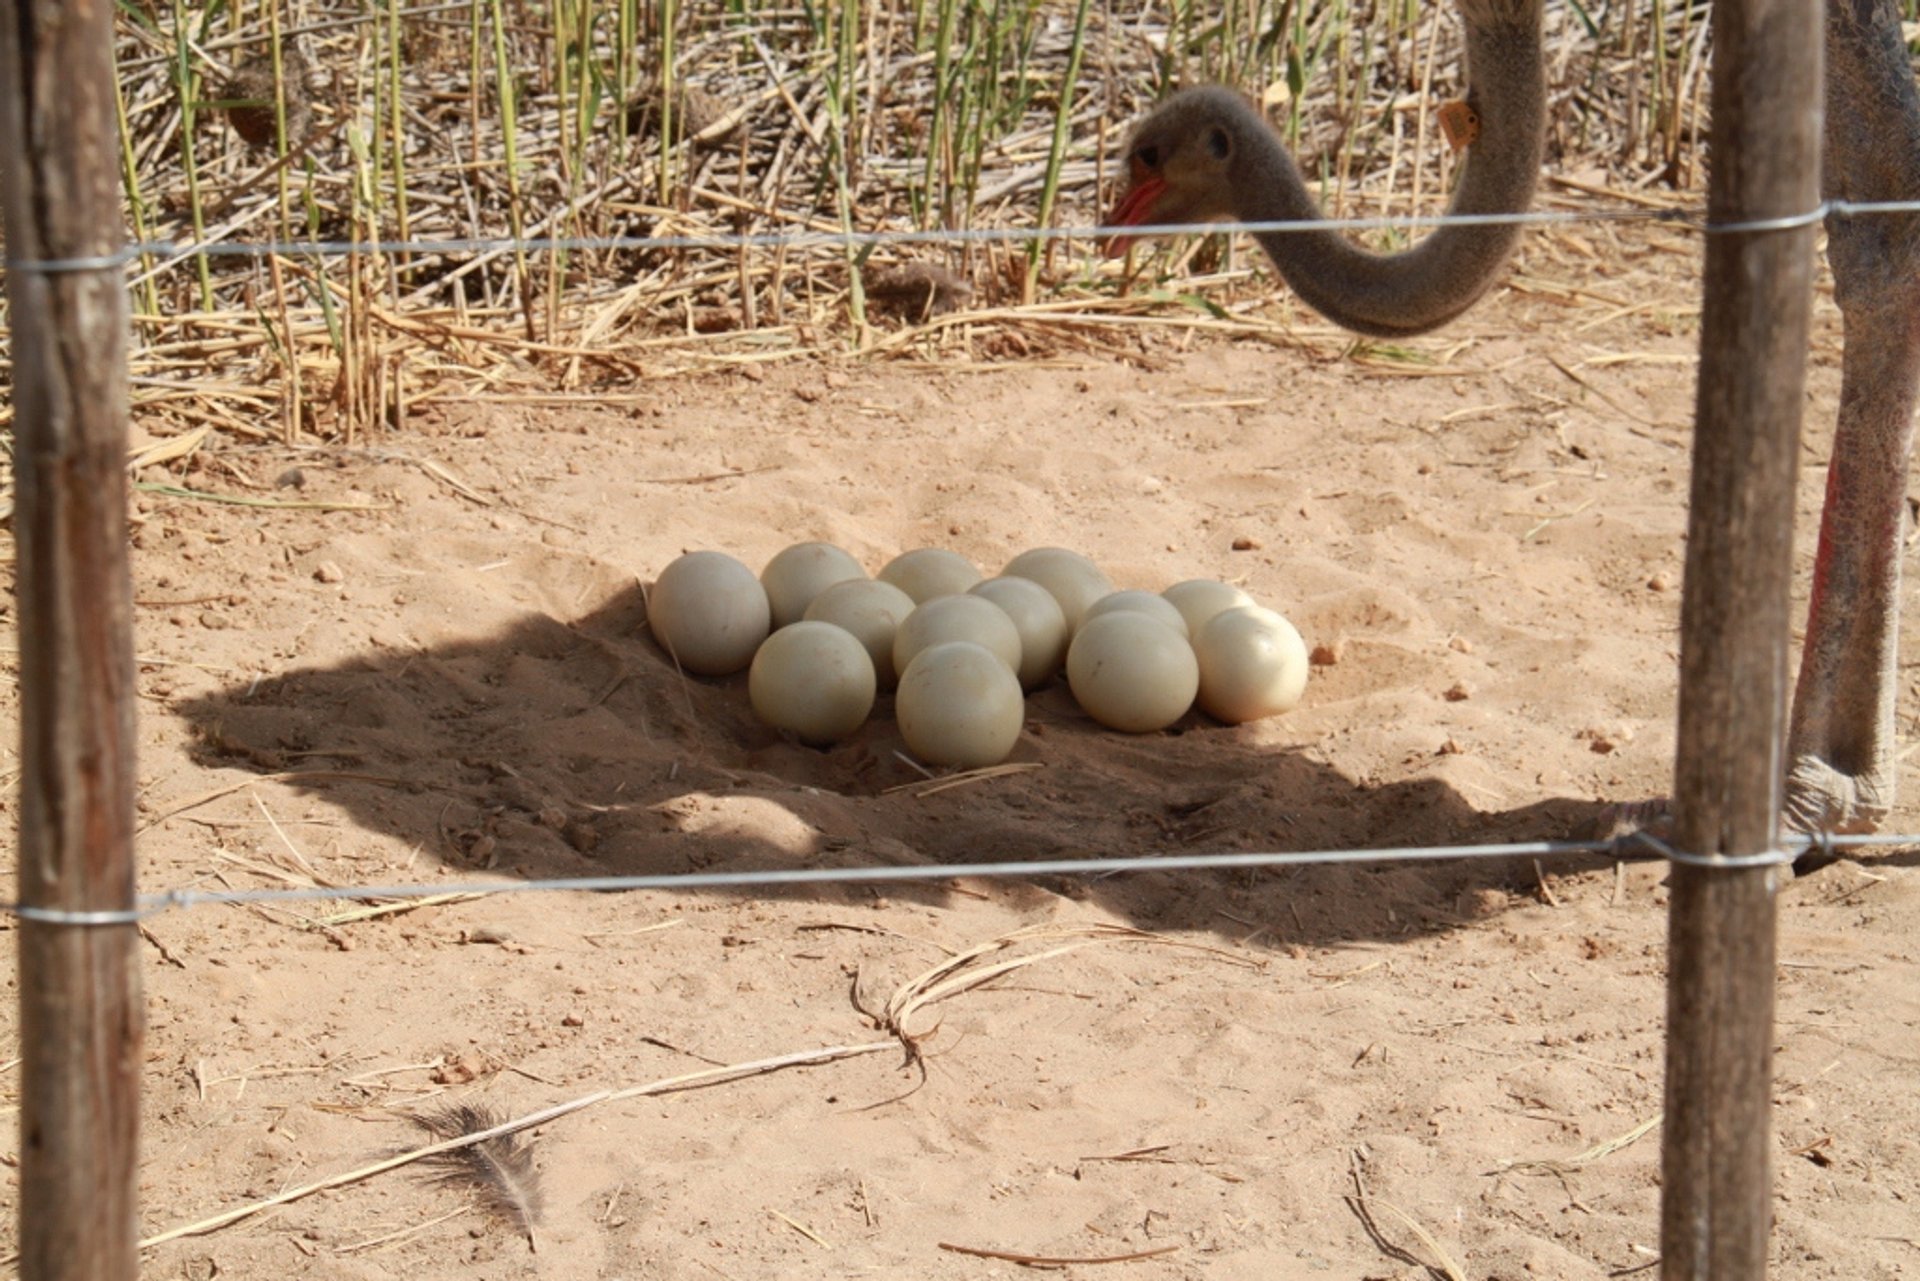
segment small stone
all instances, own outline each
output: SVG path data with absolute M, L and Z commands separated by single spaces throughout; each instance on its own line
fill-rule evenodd
M 1464 754 L 1467 749 L 1456 739 L 1450 736 L 1440 745 L 1436 755 L 1457 755 Z
M 467 1057 L 459 1057 L 441 1065 L 430 1074 L 430 1080 L 437 1084 L 446 1085 L 458 1085 L 470 1083 L 483 1073 L 485 1066 Z
M 1343 658 L 1345 643 L 1344 639 L 1329 643 L 1321 643 L 1314 646 L 1309 655 L 1310 665 L 1320 667 L 1330 667 L 1338 664 Z
M 200 625 L 204 628 L 211 630 L 224 630 L 231 627 L 232 623 L 226 616 L 210 610 L 200 612 L 199 619 Z
M 1655 573 L 1648 579 L 1646 585 L 1649 590 L 1655 592 L 1664 592 L 1670 590 L 1672 583 L 1672 576 L 1666 571 L 1662 570 Z
M 1451 638 L 1448 643 L 1449 648 L 1456 652 L 1463 654 L 1471 654 L 1475 651 L 1472 642 L 1465 637 L 1456 635 Z
M 1245 551 L 1258 550 L 1263 547 L 1263 543 L 1258 539 L 1250 536 L 1243 535 L 1232 539 L 1231 548 L 1235 551 Z
M 1471 688 L 1464 682 L 1457 682 L 1446 690 L 1443 696 L 1447 701 L 1454 702 L 1463 701 L 1471 697 Z
M 560 1020 L 563 1027 L 574 1028 L 583 1027 L 585 1021 L 583 1017 L 576 1013 L 569 1013 Z
M 330 561 L 321 561 L 314 570 L 314 577 L 317 581 L 327 584 L 336 584 L 342 582 L 344 578 L 344 571 L 337 563 Z
M 301 468 L 296 466 L 287 469 L 277 476 L 274 483 L 277 488 L 290 488 L 302 491 L 306 486 L 307 482 L 306 472 Z

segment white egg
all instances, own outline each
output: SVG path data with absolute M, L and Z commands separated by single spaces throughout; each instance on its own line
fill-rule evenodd
M 821 591 L 838 582 L 866 577 L 865 570 L 855 558 L 842 549 L 829 543 L 815 541 L 796 544 L 777 553 L 762 570 L 760 578 L 769 598 L 772 628 L 778 629 L 803 618 L 810 603 Z
M 928 764 L 976 768 L 999 763 L 1013 750 L 1024 722 L 1025 704 L 1017 678 L 1000 658 L 974 643 L 960 641 L 934 645 L 919 652 L 903 671 L 894 707 L 901 733 L 913 754 Z
M 1289 621 L 1276 612 L 1256 606 L 1240 606 L 1220 611 L 1203 625 L 1193 643 L 1200 674 L 1198 701 L 1205 712 L 1233 725 L 1289 711 L 1300 702 L 1308 678 L 1309 654 L 1302 637 Z
M 874 579 L 859 578 L 838 582 L 822 591 L 807 608 L 804 619 L 831 623 L 852 633 L 865 647 L 873 664 L 880 689 L 891 689 L 897 681 L 897 670 L 893 662 L 893 643 L 898 626 L 915 608 L 914 601 L 896 586 Z
M 903 676 L 914 655 L 929 646 L 954 641 L 967 641 L 981 646 L 1005 662 L 1010 672 L 1019 672 L 1023 654 L 1021 636 L 1009 614 L 983 596 L 964 594 L 935 598 L 917 606 L 900 625 L 894 636 L 893 664 Z
M 688 672 L 710 676 L 729 675 L 747 667 L 770 628 L 770 607 L 765 589 L 747 566 L 731 556 L 715 551 L 695 551 L 682 555 L 663 569 L 647 597 L 649 627 L 658 643 Z
M 1188 579 L 1168 587 L 1161 595 L 1178 609 L 1186 621 L 1189 636 L 1196 636 L 1206 621 L 1223 610 L 1233 607 L 1255 605 L 1254 599 L 1242 589 L 1218 580 L 1206 579 Z
M 1098 599 L 1089 607 L 1085 619 L 1118 610 L 1129 610 L 1144 613 L 1165 623 L 1184 637 L 1191 635 L 1188 625 L 1179 608 L 1158 594 L 1139 590 L 1129 589 L 1110 593 Z
M 1018 577 L 999 577 L 976 584 L 968 593 L 987 599 L 1007 613 L 1019 633 L 1022 655 L 1017 673 L 1022 687 L 1031 690 L 1052 679 L 1063 667 L 1068 637 L 1065 616 L 1054 596 L 1034 580 Z
M 749 698 L 761 721 L 815 744 L 832 743 L 851 735 L 865 722 L 874 702 L 876 687 L 875 670 L 863 644 L 849 632 L 830 623 L 799 621 L 772 633 L 756 653 L 749 674 Z
M 1092 560 L 1076 552 L 1056 547 L 1043 547 L 1022 552 L 1011 560 L 1002 571 L 1002 575 L 1026 578 L 1039 583 L 1055 596 L 1065 616 L 1070 634 L 1078 630 L 1089 607 L 1097 600 L 1113 591 L 1113 584 Z
M 1163 729 L 1177 721 L 1192 706 L 1199 683 L 1197 660 L 1187 640 L 1166 623 L 1137 611 L 1117 610 L 1087 619 L 1069 646 L 1066 668 L 1071 691 L 1082 707 L 1099 723 L 1124 732 L 1142 733 Z
M 983 577 L 981 571 L 967 558 L 949 550 L 936 548 L 923 548 L 904 552 L 885 565 L 876 577 L 902 589 L 919 604 L 941 596 L 963 593 Z

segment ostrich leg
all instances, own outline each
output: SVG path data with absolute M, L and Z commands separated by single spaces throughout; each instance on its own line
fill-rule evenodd
M 1897 643 L 1907 470 L 1920 369 L 1920 215 L 1904 213 L 1829 219 L 1829 256 L 1844 328 L 1842 388 L 1804 646 L 1789 733 L 1785 820 L 1800 831 L 1872 829 L 1888 813 L 1894 793 L 1894 714 L 1898 680 Z M 1893 0 L 1832 0 L 1828 3 L 1824 189 L 1828 197 L 1860 201 L 1895 201 L 1920 199 L 1920 104 Z

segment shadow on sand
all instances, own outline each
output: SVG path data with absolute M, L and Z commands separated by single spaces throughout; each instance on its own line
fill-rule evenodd
M 1444 782 L 1428 778 L 1365 786 L 1295 748 L 1260 745 L 1253 730 L 1221 727 L 1194 713 L 1169 733 L 1135 738 L 1101 731 L 1056 686 L 1029 698 L 1029 729 L 1012 758 L 1039 768 L 930 792 L 905 760 L 886 698 L 857 738 L 823 752 L 787 742 L 752 718 L 741 677 L 716 682 L 683 678 L 645 633 L 643 597 L 636 587 L 569 625 L 538 613 L 489 638 L 406 652 L 380 651 L 227 689 L 185 705 L 203 766 L 256 768 L 344 810 L 358 826 L 416 846 L 454 871 L 540 878 L 1258 850 L 1350 849 L 1551 839 L 1585 834 L 1602 808 L 1590 800 L 1552 799 L 1505 812 L 1481 812 Z M 1143 928 L 1207 929 L 1242 937 L 1255 919 L 1282 941 L 1307 944 L 1395 937 L 1467 924 L 1537 878 L 1531 859 L 1482 860 L 1040 879 L 1037 890 L 1093 900 Z M 755 893 L 836 901 L 943 901 L 953 884 L 760 890 Z

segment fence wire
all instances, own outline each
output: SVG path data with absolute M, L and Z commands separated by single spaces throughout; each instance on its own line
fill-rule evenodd
M 963 879 L 1011 880 L 1056 876 L 1106 877 L 1119 874 L 1523 858 L 1567 860 L 1579 856 L 1610 855 L 1616 858 L 1654 858 L 1710 869 L 1731 870 L 1787 865 L 1810 852 L 1828 858 L 1855 847 L 1920 845 L 1920 834 L 1839 835 L 1823 833 L 1784 839 L 1776 848 L 1747 856 L 1680 852 L 1649 833 L 1636 832 L 1605 840 L 1528 842 L 1341 850 L 1241 852 L 918 865 L 780 869 L 490 881 L 317 886 L 206 891 L 182 887 L 139 897 L 132 909 L 86 910 L 3 902 L 0 912 L 31 923 L 84 928 L 135 924 L 170 910 L 205 906 L 353 899 L 411 900 L 476 895 L 764 889 L 942 882 Z
M 1801 229 L 1831 218 L 1846 219 L 1920 213 L 1920 201 L 1863 202 L 1830 199 L 1805 212 L 1775 218 L 1713 222 L 1697 209 L 1654 210 L 1641 208 L 1262 221 L 1061 227 L 688 234 L 663 236 L 497 237 L 421 239 L 176 242 L 169 240 L 132 242 L 109 254 L 50 259 L 7 258 L 7 271 L 49 274 L 110 270 L 153 256 L 178 261 L 194 257 L 336 257 L 403 254 L 440 255 L 634 250 L 867 249 L 886 246 L 967 243 L 1011 244 L 1213 233 L 1296 234 L 1382 230 L 1430 230 L 1452 226 L 1534 226 L 1621 222 L 1654 222 L 1680 226 L 1704 235 L 1749 234 Z

